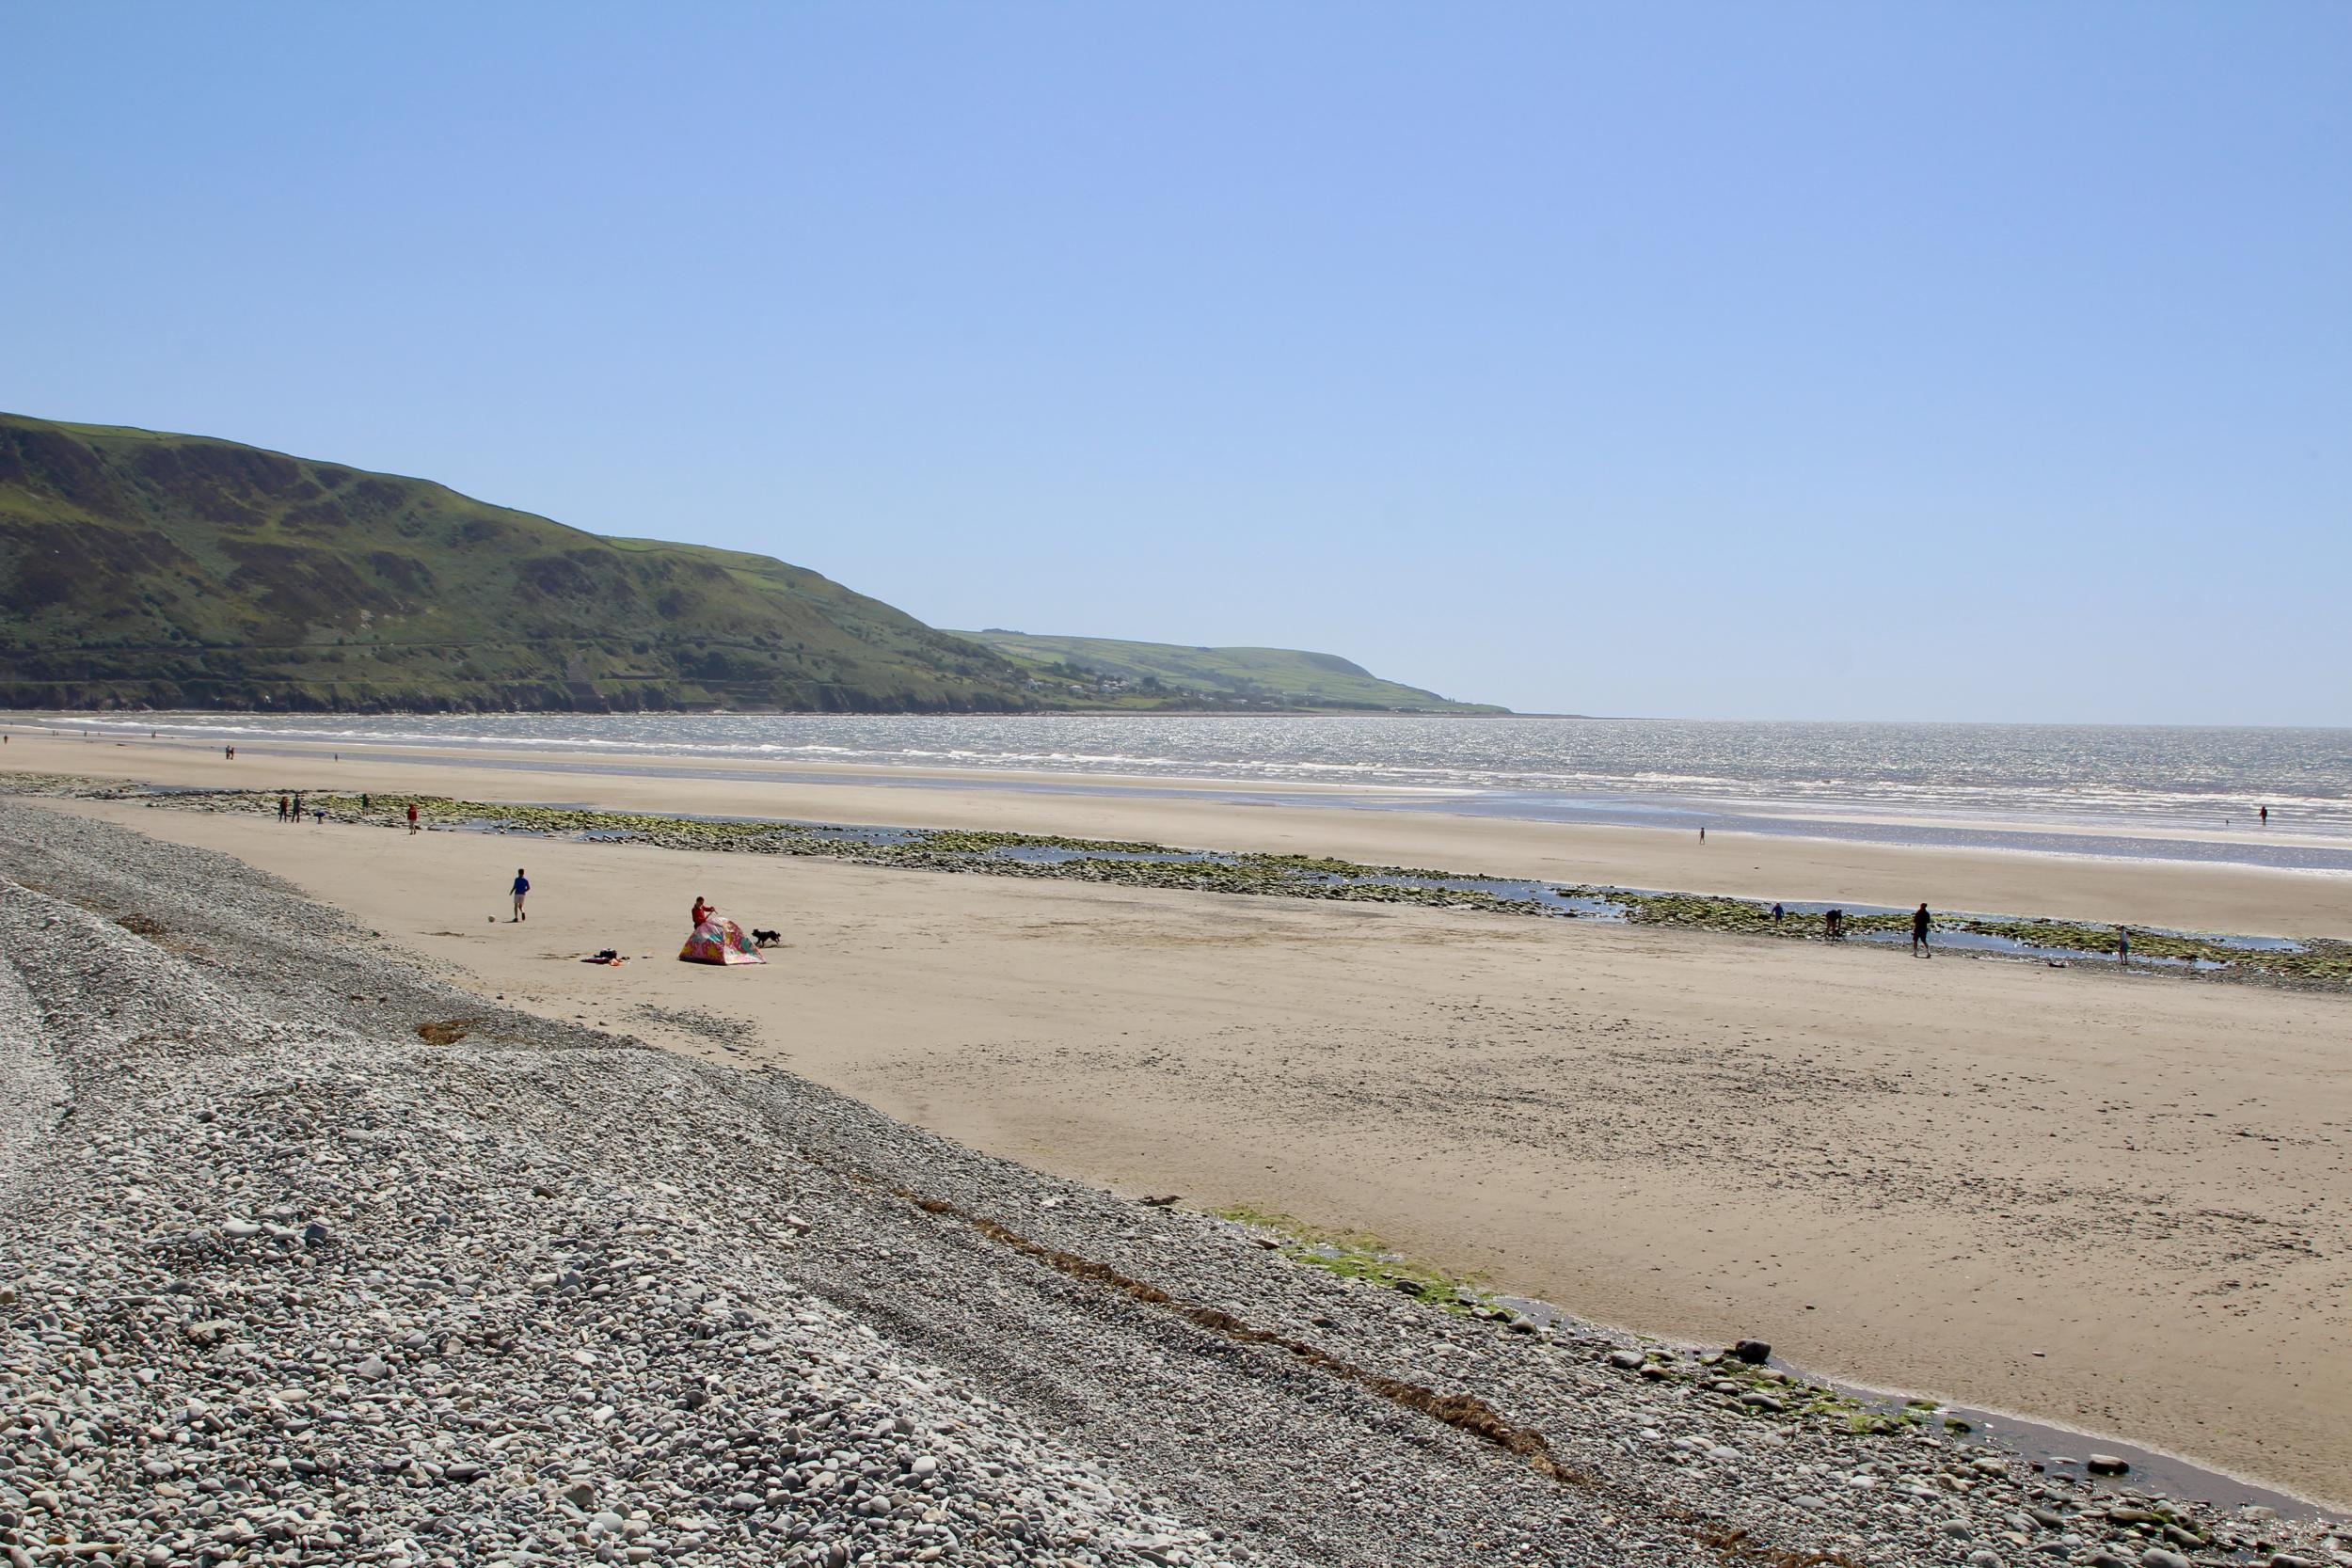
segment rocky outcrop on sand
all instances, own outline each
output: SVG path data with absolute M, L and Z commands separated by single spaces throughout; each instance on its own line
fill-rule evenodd
M 1221 1221 L 1133 1204 L 971 1152 L 786 1074 L 739 1071 L 489 1005 L 425 975 L 369 933 L 235 862 L 22 804 L 0 801 L 0 1554 L 12 1563 L 850 1563 L 1286 1564 L 2154 1561 L 2292 1549 L 2320 1562 L 2338 1547 L 2320 1528 L 2085 1492 L 1937 1431 L 1853 1433 L 1751 1381 L 1757 1370 L 1501 1313 L 1471 1315 L 1298 1265 Z

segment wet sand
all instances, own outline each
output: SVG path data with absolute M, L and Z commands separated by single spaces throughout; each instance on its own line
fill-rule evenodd
M 2330 1498 L 2352 1491 L 2352 998 L 1623 927 L 912 872 L 817 862 L 335 826 L 79 801 L 69 806 L 270 868 L 492 995 L 735 1063 L 775 1062 L 997 1154 L 1117 1187 L 1375 1230 L 1404 1250 L 1600 1319 L 1674 1337 L 1761 1337 L 1808 1369 L 2113 1433 Z M 2245 930 L 2297 928 L 2235 914 L 2259 889 L 2312 929 L 2343 930 L 2341 879 L 2120 865 L 2087 890 L 2078 865 L 1784 842 L 1671 847 L 1613 832 L 1182 800 L 612 778 L 499 774 L 371 758 L 368 766 L 239 762 L 235 783 L 393 788 L 661 809 L 1037 829 L 1735 891 L 1728 872 L 1828 879 L 1821 895 L 1893 904 L 1921 879 L 1979 890 L 1936 901 Z M 788 941 L 769 967 L 719 971 L 673 961 L 695 894 Z M 87 772 L 108 752 L 135 775 L 226 783 L 131 749 L 53 743 L 5 762 Z M 503 888 L 516 863 L 531 868 L 532 919 L 505 924 Z M 608 944 L 648 958 L 613 972 L 576 961 Z
M 344 752 L 273 742 L 226 763 L 217 748 L 178 741 L 91 742 L 21 733 L 0 754 L 0 769 L 43 769 L 209 787 L 403 790 L 510 803 L 574 803 L 626 810 L 780 817 L 881 825 L 1000 830 L 1320 856 L 1467 873 L 1788 900 L 1908 907 L 1925 899 L 1936 910 L 2137 924 L 2216 934 L 2352 938 L 2352 876 L 2243 865 L 2053 856 L 1988 848 L 1920 847 L 1733 832 L 1696 833 L 1615 826 L 1547 824 L 1496 817 L 1248 801 L 1253 787 L 1217 783 L 1010 774 L 1000 771 L 792 764 L 773 777 L 705 778 L 691 760 L 588 753 L 550 753 L 534 767 L 453 751 L 380 747 Z M 1323 791 L 1286 787 L 1292 796 L 1357 794 L 1338 785 Z

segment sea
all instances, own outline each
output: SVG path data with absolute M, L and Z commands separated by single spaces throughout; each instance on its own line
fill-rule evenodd
M 13 715 L 7 728 L 218 746 L 263 755 L 277 743 L 439 746 L 478 766 L 624 771 L 653 763 L 722 777 L 813 778 L 823 765 L 855 765 L 909 788 L 993 786 L 1084 793 L 1115 777 L 1128 791 L 1212 782 L 1262 802 L 1492 816 L 1541 821 L 1758 832 L 1859 841 L 2352 871 L 2352 729 L 1729 721 L 1511 718 L 1134 715 L 977 716 L 604 715 L 281 716 L 211 714 Z

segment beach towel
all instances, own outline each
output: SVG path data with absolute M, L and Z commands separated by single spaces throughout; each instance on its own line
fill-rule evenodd
M 766 961 L 737 924 L 730 919 L 708 919 L 698 926 L 679 952 L 680 960 L 717 964 L 760 964 Z

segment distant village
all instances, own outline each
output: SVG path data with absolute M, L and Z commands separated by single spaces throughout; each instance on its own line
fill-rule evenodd
M 1104 673 L 1093 675 L 1091 685 L 1035 677 L 1025 681 L 1025 689 L 1032 692 L 1047 691 L 1061 685 L 1069 693 L 1082 695 L 1091 692 L 1099 694 L 1120 694 L 1132 690 L 1169 690 L 1173 694 L 1189 694 L 1175 689 L 1164 689 L 1155 678 L 1149 678 L 1143 683 L 1131 683 L 1125 677 Z
M 1150 673 L 1135 678 L 1063 662 L 1024 681 L 1025 689 L 1032 694 L 1061 693 L 1076 697 L 1115 698 L 1133 695 L 1223 708 L 1248 707 L 1288 708 L 1302 705 L 1303 699 L 1277 694 L 1246 694 L 1171 685 Z

